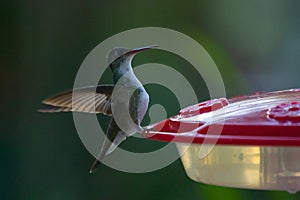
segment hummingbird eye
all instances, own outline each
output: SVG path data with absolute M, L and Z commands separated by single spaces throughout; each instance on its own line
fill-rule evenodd
M 107 58 L 109 63 L 113 63 L 115 61 L 120 57 L 130 51 L 130 49 L 128 49 L 120 47 L 116 47 L 109 51 L 106 57 Z

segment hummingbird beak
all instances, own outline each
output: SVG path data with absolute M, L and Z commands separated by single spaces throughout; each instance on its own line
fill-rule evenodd
M 134 49 L 126 53 L 129 54 L 136 54 L 142 51 L 152 49 L 155 47 L 159 46 L 157 45 L 152 45 L 144 47 Z

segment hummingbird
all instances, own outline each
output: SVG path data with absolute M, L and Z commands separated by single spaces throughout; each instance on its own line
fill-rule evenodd
M 149 95 L 134 73 L 131 63 L 134 56 L 143 51 L 151 49 L 158 45 L 153 45 L 131 50 L 126 48 L 113 48 L 107 55 L 107 57 L 112 74 L 113 84 L 109 85 L 105 84 L 101 85 L 84 87 L 68 90 L 54 95 L 42 101 L 43 107 L 38 111 L 41 112 L 51 113 L 60 112 L 73 112 L 96 113 L 96 114 L 101 113 L 112 117 L 106 132 L 106 136 L 99 154 L 90 169 L 90 173 L 92 173 L 100 166 L 101 162 L 105 156 L 113 152 L 118 146 L 118 145 L 128 137 L 138 133 L 142 134 L 144 129 L 141 125 L 141 122 L 148 108 L 149 100 Z

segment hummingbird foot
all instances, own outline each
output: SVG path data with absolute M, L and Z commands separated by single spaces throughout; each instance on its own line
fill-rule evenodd
M 143 131 L 139 134 L 145 138 L 151 137 L 151 135 L 153 134 L 149 133 L 155 131 L 153 127 L 144 127 Z

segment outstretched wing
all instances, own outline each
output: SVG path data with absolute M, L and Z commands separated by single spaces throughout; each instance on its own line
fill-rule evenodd
M 39 112 L 63 112 L 72 111 L 90 113 L 102 113 L 108 115 L 112 115 L 111 106 L 111 97 L 113 89 L 113 85 L 99 85 L 97 86 L 85 87 L 72 90 L 68 90 L 52 96 L 42 101 L 43 105 Z

